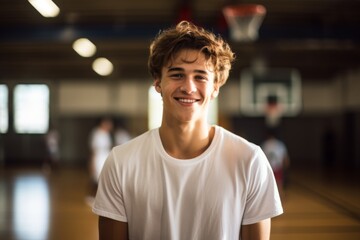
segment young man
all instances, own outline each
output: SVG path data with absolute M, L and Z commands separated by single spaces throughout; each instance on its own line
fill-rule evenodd
M 149 131 L 122 145 L 114 148 L 108 158 L 101 175 L 96 199 L 93 210 L 99 216 L 99 227 L 100 239 L 148 239 L 185 240 L 194 239 L 198 240 L 225 239 L 270 239 L 270 218 L 279 215 L 283 212 L 272 170 L 261 148 L 218 126 L 209 125 L 206 118 L 209 102 L 217 96 L 220 88 L 227 80 L 234 56 L 227 43 L 213 34 L 188 22 L 181 22 L 175 27 L 162 32 L 157 36 L 150 47 L 149 68 L 154 80 L 154 86 L 163 99 L 163 118 L 160 128 Z

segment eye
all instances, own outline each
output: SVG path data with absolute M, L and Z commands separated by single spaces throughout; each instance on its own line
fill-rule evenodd
M 200 75 L 196 75 L 195 78 L 196 80 L 203 81 L 207 81 L 208 80 L 206 76 Z
M 173 79 L 179 79 L 183 78 L 184 75 L 180 73 L 174 73 L 176 74 L 172 74 L 169 76 Z

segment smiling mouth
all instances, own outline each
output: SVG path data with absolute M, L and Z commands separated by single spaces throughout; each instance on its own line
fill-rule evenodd
M 200 100 L 192 99 L 179 98 L 175 98 L 177 101 L 185 103 L 194 103 Z

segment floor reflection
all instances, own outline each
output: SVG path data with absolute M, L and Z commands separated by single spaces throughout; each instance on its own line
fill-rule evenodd
M 85 201 L 85 197 L 88 193 L 88 174 L 87 169 L 78 168 L 64 169 L 46 176 L 40 171 L 36 170 L 8 169 L 4 172 L 0 167 L 0 240 L 93 240 L 98 239 L 98 217 L 92 213 L 90 208 Z M 360 203 L 359 178 L 358 171 L 335 172 L 331 174 L 331 182 L 329 178 L 329 172 L 325 175 L 313 169 L 292 169 L 286 191 L 286 198 L 284 202 L 285 213 L 272 221 L 272 227 L 271 240 L 360 240 Z
M 43 240 L 47 239 L 47 235 L 49 223 L 49 189 L 46 180 L 42 176 L 38 176 L 24 176 L 16 178 L 14 185 L 14 200 L 13 211 L 14 215 L 13 222 L 13 230 L 17 238 L 23 240 L 32 239 Z

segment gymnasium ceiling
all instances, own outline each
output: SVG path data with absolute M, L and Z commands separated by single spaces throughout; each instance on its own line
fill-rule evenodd
M 60 15 L 54 18 L 44 18 L 25 0 L 2 0 L 0 10 L 0 81 L 14 80 L 18 81 L 55 80 L 63 81 L 78 79 L 84 80 L 104 78 L 92 71 L 91 64 L 96 57 L 106 57 L 114 63 L 114 72 L 106 78 L 115 80 L 132 79 L 149 79 L 147 68 L 148 46 L 153 36 L 161 29 L 173 25 L 176 21 L 181 0 L 53 0 L 60 8 Z M 234 3 L 260 3 L 266 7 L 267 13 L 260 28 L 258 41 L 249 43 L 229 42 L 238 57 L 230 76 L 237 78 L 241 70 L 251 66 L 254 59 L 261 58 L 266 60 L 268 67 L 279 68 L 297 68 L 304 80 L 325 81 L 360 68 L 360 0 L 260 0 L 258 1 L 227 1 Z M 193 20 L 204 26 L 210 27 L 217 31 L 222 4 L 228 2 L 224 0 L 192 0 L 191 2 Z M 80 37 L 87 37 L 97 45 L 97 54 L 90 58 L 80 57 L 72 48 L 73 41 Z

